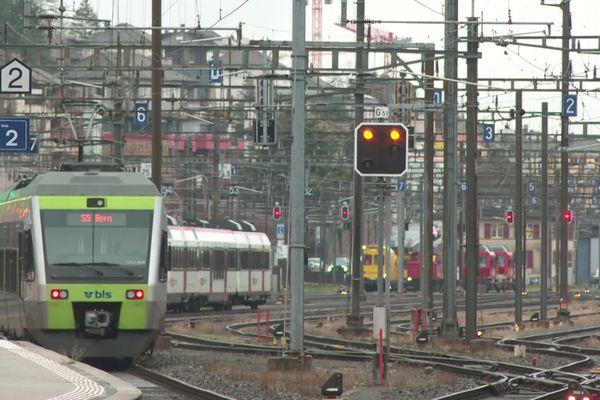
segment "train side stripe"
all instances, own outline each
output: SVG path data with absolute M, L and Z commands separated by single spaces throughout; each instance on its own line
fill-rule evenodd
M 73 384 L 76 388 L 68 393 L 48 399 L 51 400 L 83 400 L 102 395 L 105 393 L 105 389 L 96 382 L 88 378 L 76 371 L 62 365 L 57 362 L 46 358 L 14 343 L 6 340 L 0 340 L 0 347 L 5 349 L 39 365 L 61 377 Z

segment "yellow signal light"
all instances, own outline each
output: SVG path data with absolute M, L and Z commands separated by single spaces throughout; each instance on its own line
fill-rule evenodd
M 395 129 L 393 129 L 390 133 L 389 135 L 392 140 L 394 141 L 398 141 L 400 140 L 402 136 L 399 130 Z
M 370 141 L 374 139 L 374 135 L 373 131 L 369 129 L 365 129 L 362 133 L 363 139 L 367 141 Z

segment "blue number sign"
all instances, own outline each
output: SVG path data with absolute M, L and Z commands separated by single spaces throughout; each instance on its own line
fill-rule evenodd
M 0 152 L 29 152 L 30 146 L 29 147 L 30 142 L 29 135 L 30 123 L 29 118 L 20 118 L 6 117 L 1 119 L 0 120 Z
M 398 180 L 396 186 L 396 191 L 399 192 L 404 192 L 406 188 L 406 184 L 405 181 L 401 180 Z
M 486 145 L 495 141 L 495 125 L 493 124 L 484 124 L 483 127 L 483 141 Z
M 570 117 L 577 116 L 577 95 L 565 95 L 564 99 L 563 100 L 563 115 L 567 117 Z
M 143 126 L 147 124 L 148 120 L 148 105 L 147 101 L 142 103 L 135 103 L 134 108 L 135 106 L 135 125 L 138 126 Z
M 221 65 L 222 65 L 220 61 L 215 62 L 214 60 L 210 60 L 208 64 L 209 68 L 209 82 L 212 83 L 221 83 L 222 81 L 222 77 L 223 71 Z
M 434 89 L 434 105 L 437 109 L 438 108 L 441 106 L 442 102 L 442 90 L 440 89 Z

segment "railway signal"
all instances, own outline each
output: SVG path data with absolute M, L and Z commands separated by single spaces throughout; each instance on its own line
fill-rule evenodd
M 406 172 L 407 168 L 408 142 L 408 129 L 402 123 L 360 123 L 355 130 L 355 141 L 354 168 L 359 175 L 364 176 L 401 176 Z
M 273 219 L 276 220 L 280 220 L 282 215 L 282 214 L 280 206 L 274 206 L 272 211 Z
M 568 223 L 571 223 L 573 219 L 573 213 L 571 210 L 567 209 L 563 214 L 563 216 L 564 220 Z
M 505 220 L 507 224 L 512 224 L 514 221 L 514 211 L 512 210 L 507 210 L 505 216 Z
M 342 205 L 340 209 L 340 216 L 341 220 L 345 222 L 349 220 L 350 215 L 349 206 L 347 205 Z

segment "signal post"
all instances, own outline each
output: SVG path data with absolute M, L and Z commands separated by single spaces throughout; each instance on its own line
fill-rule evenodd
M 385 289 L 388 298 L 387 307 L 384 307 L 383 288 L 384 235 L 384 200 L 389 189 L 385 182 L 385 177 L 400 177 L 406 172 L 408 156 L 408 129 L 402 123 L 366 123 L 362 122 L 355 129 L 354 168 L 359 177 L 377 177 L 378 195 L 378 258 L 377 303 L 373 313 L 373 337 L 378 339 L 377 352 L 379 363 L 374 363 L 374 374 L 379 377 L 380 384 L 387 373 L 387 356 L 383 362 L 383 340 L 389 345 L 389 282 Z M 390 272 L 388 267 L 386 283 L 390 278 Z M 344 217 L 344 208 L 342 207 L 341 216 Z M 362 210 L 355 210 L 356 214 Z M 401 242 L 397 246 L 404 246 Z M 387 258 L 389 264 L 389 252 Z M 353 292 L 353 296 L 359 295 Z

